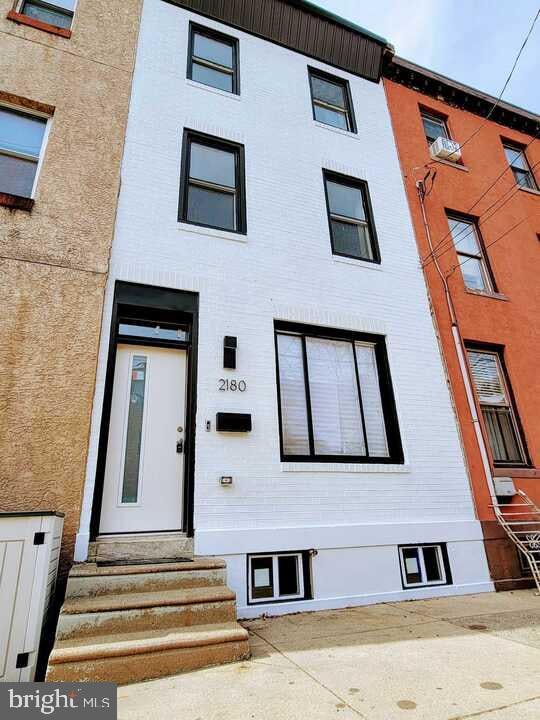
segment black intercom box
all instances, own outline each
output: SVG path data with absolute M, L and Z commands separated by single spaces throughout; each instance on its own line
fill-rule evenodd
M 250 432 L 252 429 L 252 419 L 250 413 L 236 413 L 218 412 L 216 416 L 216 431 L 237 432 Z

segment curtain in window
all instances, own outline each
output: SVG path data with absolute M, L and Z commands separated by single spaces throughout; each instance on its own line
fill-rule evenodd
M 278 350 L 279 373 L 283 450 L 286 455 L 310 455 L 309 443 L 308 426 L 302 346 L 302 339 L 297 336 L 278 334 L 277 338 Z
M 370 455 L 378 457 L 387 457 L 389 453 L 384 418 L 374 346 L 356 342 L 355 347 L 357 365 L 361 391 L 367 440 Z
M 366 455 L 366 450 L 364 441 L 352 343 L 318 338 L 306 338 L 310 394 L 313 422 L 314 448 L 315 454 L 326 455 Z

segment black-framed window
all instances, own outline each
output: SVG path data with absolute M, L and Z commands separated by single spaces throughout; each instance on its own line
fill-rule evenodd
M 239 85 L 238 40 L 208 28 L 190 22 L 190 33 L 188 55 L 188 66 L 187 75 L 189 79 L 230 93 L 239 94 Z
M 507 161 L 513 173 L 516 183 L 521 187 L 538 190 L 536 181 L 528 162 L 523 147 L 502 141 Z
M 198 225 L 241 233 L 246 233 L 244 150 L 242 145 L 186 129 L 183 138 L 179 212 L 179 220 Z
M 374 262 L 380 262 L 380 257 L 367 182 L 329 171 L 323 170 L 323 176 L 332 249 L 333 254 Z
M 421 108 L 420 112 L 426 139 L 429 146 L 439 137 L 443 137 L 447 139 L 451 139 L 450 136 L 445 118 L 442 117 Z
M 313 116 L 316 121 L 348 131 L 356 133 L 356 126 L 350 89 L 348 81 L 328 74 L 313 68 L 308 68 L 312 104 Z
M 495 281 L 487 258 L 477 222 L 471 218 L 447 212 L 447 218 L 451 235 L 453 240 L 464 282 L 467 288 L 488 293 L 496 291 Z
M 495 466 L 526 466 L 529 462 L 519 420 L 514 404 L 512 393 L 505 369 L 501 350 L 474 345 L 476 346 L 467 348 L 468 359 L 475 388 Z
M 311 598 L 311 586 L 308 551 L 289 551 L 276 553 L 260 553 L 247 556 L 248 596 L 248 604 L 286 602 L 302 600 Z
M 404 589 L 436 585 L 445 585 L 452 584 L 452 579 L 446 545 L 443 543 L 438 544 L 406 545 L 398 547 L 400 565 L 403 585 Z
M 290 461 L 385 462 L 403 463 L 403 456 L 384 338 L 381 336 L 275 321 L 275 333 L 281 449 L 281 459 Z
M 72 24 L 75 8 L 76 0 L 53 0 L 50 2 L 43 0 L 23 0 L 20 6 L 19 12 L 29 17 L 59 28 L 66 29 L 70 29 Z

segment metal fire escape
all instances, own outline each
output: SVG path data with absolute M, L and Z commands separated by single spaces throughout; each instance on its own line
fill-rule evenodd
M 524 492 L 520 490 L 517 493 L 520 501 L 516 503 L 504 504 L 494 504 L 493 507 L 498 521 L 512 541 L 527 561 L 540 594 L 540 510 Z

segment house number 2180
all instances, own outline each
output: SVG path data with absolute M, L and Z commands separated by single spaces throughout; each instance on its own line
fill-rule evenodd
M 228 391 L 235 392 L 237 391 L 242 392 L 246 391 L 247 385 L 245 380 L 238 380 L 232 379 L 232 380 L 221 378 L 219 381 L 219 391 Z

